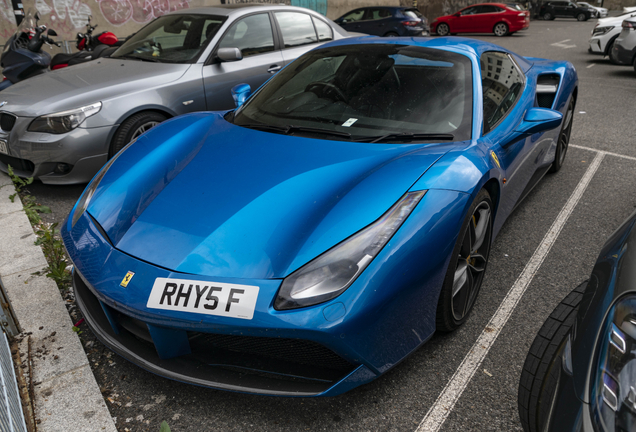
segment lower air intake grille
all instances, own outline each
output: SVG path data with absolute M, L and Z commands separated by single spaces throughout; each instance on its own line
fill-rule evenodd
M 9 156 L 4 154 L 0 154 L 0 161 L 6 165 L 10 165 L 15 170 L 23 171 L 31 174 L 34 170 L 34 165 L 31 161 L 17 158 Z
M 0 127 L 3 131 L 8 132 L 12 130 L 16 122 L 17 118 L 17 117 L 11 114 L 5 113 L 0 113 Z

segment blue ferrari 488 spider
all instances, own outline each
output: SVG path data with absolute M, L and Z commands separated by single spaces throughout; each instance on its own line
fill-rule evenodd
M 519 56 L 496 45 L 463 38 L 385 38 L 367 37 L 327 43 L 292 62 L 253 94 L 246 84 L 233 88 L 237 110 L 188 114 L 158 125 L 117 154 L 93 179 L 68 217 L 61 234 L 74 267 L 73 279 L 77 302 L 93 332 L 106 346 L 147 370 L 172 379 L 225 390 L 288 396 L 333 396 L 368 382 L 392 368 L 438 331 L 452 331 L 464 322 L 473 308 L 486 268 L 491 244 L 507 217 L 546 172 L 560 170 L 567 152 L 577 94 L 578 77 L 571 63 Z

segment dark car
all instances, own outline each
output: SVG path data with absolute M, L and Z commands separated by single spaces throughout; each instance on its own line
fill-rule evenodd
M 400 36 L 416 36 L 429 34 L 429 27 L 427 19 L 416 8 L 400 7 L 366 7 L 352 10 L 334 21 L 348 31 L 364 33 L 371 35 L 395 37 Z
M 543 325 L 531 347 L 522 370 L 518 401 L 520 418 L 525 431 L 636 431 L 636 212 L 608 239 L 601 251 L 589 280 L 580 285 L 561 302 Z
M 557 17 L 568 17 L 575 18 L 579 21 L 587 21 L 588 19 L 597 17 L 598 13 L 595 9 L 583 6 L 580 6 L 573 2 L 567 1 L 551 1 L 543 4 L 540 9 L 539 15 L 545 20 L 552 20 Z

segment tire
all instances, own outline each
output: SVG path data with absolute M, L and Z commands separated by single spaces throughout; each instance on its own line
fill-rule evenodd
M 543 431 L 549 418 L 557 388 L 556 388 L 562 368 L 561 355 L 571 329 L 575 322 L 577 311 L 587 285 L 587 281 L 577 287 L 561 301 L 541 327 L 530 348 L 522 370 L 518 394 L 518 408 L 522 426 L 525 432 Z
M 547 13 L 544 13 L 542 17 L 543 17 L 544 20 L 553 20 L 554 18 L 554 16 L 549 12 L 545 12 Z
M 436 34 L 439 36 L 445 36 L 449 35 L 450 31 L 449 25 L 445 23 L 441 23 L 437 26 L 436 30 Z
M 385 34 L 384 37 L 398 37 L 399 35 L 398 33 L 394 32 L 389 32 Z
M 490 195 L 486 190 L 482 189 L 472 203 L 464 219 L 453 251 L 442 287 L 437 307 L 436 326 L 437 330 L 443 332 L 453 331 L 466 321 L 475 303 L 486 270 L 492 237 L 493 209 L 494 209 Z
M 134 140 L 144 132 L 164 121 L 167 117 L 160 113 L 152 111 L 146 111 L 135 114 L 124 121 L 117 130 L 111 142 L 109 153 L 109 159 L 112 157 L 129 143 Z
M 508 34 L 509 28 L 507 24 L 503 22 L 499 22 L 494 26 L 493 31 L 494 35 L 498 37 L 506 36 Z
M 555 159 L 548 172 L 551 173 L 555 173 L 559 171 L 563 165 L 568 149 L 572 126 L 575 102 L 573 97 L 571 97 L 565 116 L 564 115 L 562 126 L 558 138 L 557 146 L 555 154 Z
M 613 64 L 619 64 L 615 57 L 613 55 L 613 49 L 616 37 L 607 44 L 606 49 L 606 54 L 609 58 L 610 62 Z
M 583 13 L 579 13 L 576 17 L 577 21 L 587 21 L 588 17 Z

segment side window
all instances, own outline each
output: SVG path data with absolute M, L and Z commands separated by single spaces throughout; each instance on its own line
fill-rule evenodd
M 310 16 L 304 13 L 290 12 L 274 12 L 281 30 L 282 35 L 285 48 L 294 47 L 319 42 Z
M 465 9 L 460 12 L 462 16 L 467 15 L 473 15 L 478 13 L 478 7 L 472 7 Z
M 243 56 L 246 57 L 252 55 L 273 51 L 274 45 L 271 23 L 268 14 L 258 14 L 246 17 L 233 24 L 228 31 L 223 37 L 219 44 L 219 48 L 237 48 L 241 49 Z
M 365 11 L 364 9 L 360 9 L 352 12 L 348 14 L 343 17 L 343 22 L 351 22 L 358 21 L 362 20 Z
M 501 52 L 486 52 L 482 54 L 480 61 L 482 80 L 484 119 L 484 134 L 491 130 L 504 118 L 505 118 L 514 106 L 524 87 L 525 78 L 509 55 Z
M 333 32 L 331 27 L 326 23 L 318 18 L 312 17 L 315 28 L 317 32 L 319 41 L 328 41 L 333 39 Z
M 390 11 L 386 9 L 373 8 L 375 9 L 369 9 L 369 14 L 367 15 L 367 19 L 374 20 L 382 19 L 387 18 L 392 16 Z
M 501 10 L 496 7 L 488 5 L 483 5 L 485 6 L 481 6 L 479 12 L 481 14 L 490 13 L 494 13 L 500 11 L 498 10 Z

